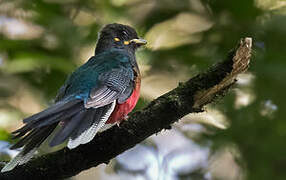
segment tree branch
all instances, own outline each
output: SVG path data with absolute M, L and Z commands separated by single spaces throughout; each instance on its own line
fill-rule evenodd
M 237 47 L 232 50 L 224 61 L 211 67 L 204 73 L 199 74 L 188 81 L 184 83 L 180 83 L 178 87 L 151 102 L 148 106 L 141 110 L 131 114 L 128 120 L 121 123 L 120 127 L 115 126 L 97 135 L 92 142 L 72 150 L 65 148 L 59 151 L 33 159 L 29 162 L 21 166 L 16 167 L 14 170 L 0 174 L 0 179 L 10 180 L 20 179 L 24 180 L 37 179 L 61 179 L 73 176 L 84 170 L 94 167 L 102 163 L 107 163 L 113 158 L 125 151 L 131 148 L 153 134 L 160 132 L 163 129 L 171 129 L 170 125 L 189 113 L 200 112 L 202 111 L 203 106 L 213 101 L 216 97 L 221 96 L 236 82 L 237 75 L 246 71 L 249 65 L 251 54 L 252 38 L 244 38 L 238 43 Z

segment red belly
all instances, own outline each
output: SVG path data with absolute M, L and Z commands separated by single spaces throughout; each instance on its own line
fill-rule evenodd
M 133 110 L 136 105 L 140 95 L 140 81 L 138 82 L 136 82 L 136 86 L 134 90 L 133 91 L 132 95 L 122 104 L 116 104 L 115 108 L 111 115 L 106 123 L 107 124 L 111 124 L 116 122 L 120 122 L 123 120 L 124 120 L 128 113 L 129 113 Z

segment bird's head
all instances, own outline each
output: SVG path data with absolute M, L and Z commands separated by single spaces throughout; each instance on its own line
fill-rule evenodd
M 113 24 L 109 24 L 104 27 L 100 32 L 99 34 L 99 38 L 95 52 L 97 54 L 111 48 L 127 49 L 126 50 L 132 53 L 134 53 L 137 48 L 141 46 L 146 44 L 147 42 L 146 40 L 139 38 L 136 32 L 132 27 L 125 25 L 115 23 Z

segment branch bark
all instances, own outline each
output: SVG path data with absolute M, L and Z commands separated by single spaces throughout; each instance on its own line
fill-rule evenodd
M 189 113 L 201 112 L 204 105 L 212 102 L 219 96 L 223 96 L 228 89 L 236 82 L 237 75 L 246 71 L 249 65 L 251 54 L 252 38 L 243 38 L 233 50 L 228 55 L 225 60 L 211 67 L 205 72 L 197 75 L 184 83 L 180 83 L 178 87 L 151 102 L 148 106 L 141 110 L 131 114 L 128 120 L 121 123 L 120 127 L 115 126 L 97 135 L 92 142 L 72 150 L 65 148 L 59 151 L 33 159 L 29 162 L 21 166 L 16 167 L 14 170 L 0 174 L 0 180 L 11 180 L 20 179 L 24 180 L 37 179 L 61 179 L 73 176 L 84 170 L 94 167 L 102 163 L 107 163 L 113 158 L 125 151 L 131 148 L 153 134 L 157 133 L 164 129 L 171 129 L 170 125 Z

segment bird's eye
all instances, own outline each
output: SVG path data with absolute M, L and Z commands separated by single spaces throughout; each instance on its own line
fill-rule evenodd
M 113 39 L 118 42 L 119 40 L 120 42 L 120 39 L 116 37 Z

